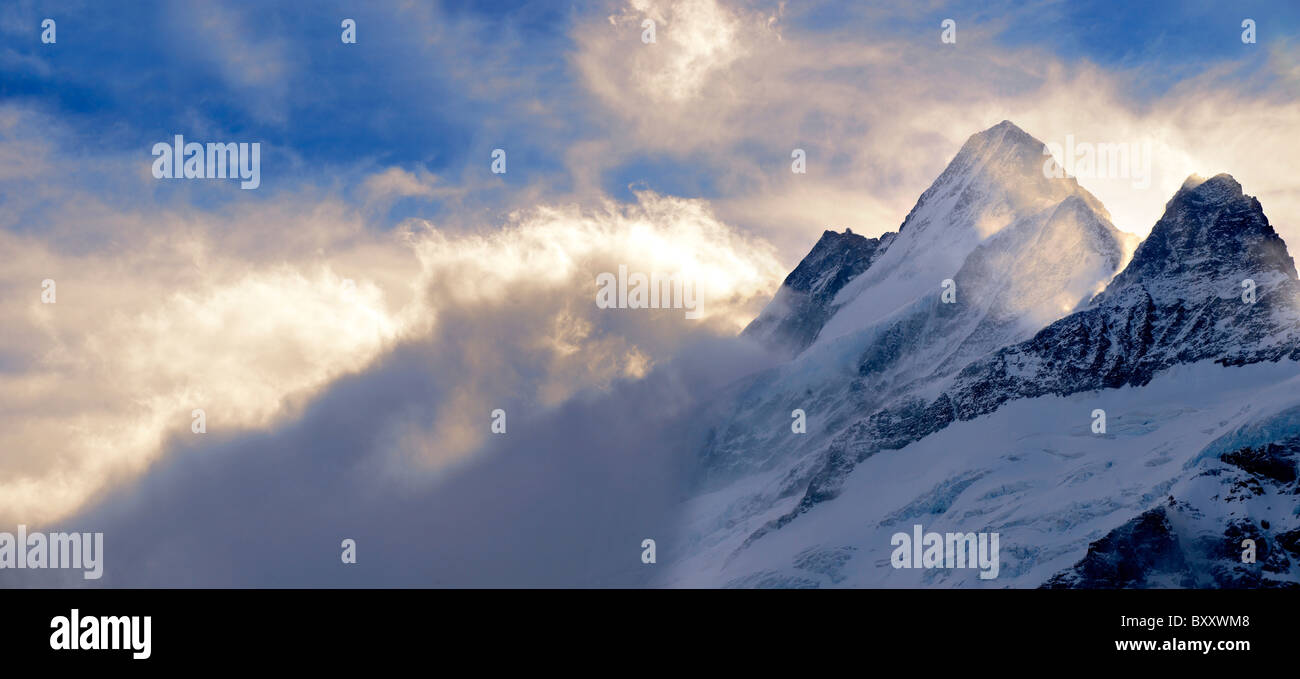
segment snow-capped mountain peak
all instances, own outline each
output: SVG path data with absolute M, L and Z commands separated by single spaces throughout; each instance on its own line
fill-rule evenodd
M 900 227 L 900 233 L 927 229 L 932 224 L 942 224 L 949 228 L 974 228 L 983 236 L 991 235 L 999 225 L 997 221 L 950 219 L 955 214 L 970 213 L 994 200 L 1004 212 L 1031 210 L 1048 203 L 1054 203 L 1081 191 L 1073 177 L 1053 177 L 1044 172 L 1044 144 L 1009 121 L 1005 121 L 971 136 L 935 181 L 922 195 Z M 1092 199 L 1088 203 L 1108 218 L 1099 201 Z
M 1081 297 L 1090 297 L 1111 277 L 1126 257 L 1125 237 L 1111 225 L 1109 215 L 1099 201 L 1070 178 L 1044 173 L 1044 144 L 1009 121 L 1003 122 L 971 136 L 912 208 L 896 233 L 886 233 L 878 239 L 849 239 L 828 231 L 802 262 L 746 334 L 795 356 L 813 344 L 826 344 L 873 326 L 936 292 L 944 280 L 954 279 L 976 249 L 998 237 L 997 248 L 1013 254 L 1060 245 L 1041 238 L 1043 228 L 1056 214 L 1059 228 L 1064 204 L 1069 200 L 1078 234 L 1068 234 L 1058 228 L 1056 234 L 1081 250 L 1060 264 L 1066 268 L 1063 277 L 1080 283 L 1061 292 L 1074 299 L 1062 310 L 1063 301 L 1052 299 L 1050 313 L 1038 308 L 1006 309 L 1005 317 L 1027 311 L 1038 326 L 1069 311 Z M 800 288 L 799 282 L 826 281 L 816 294 Z M 1022 300 L 1034 307 L 1036 300 Z
M 1096 200 L 1073 184 L 1053 183 L 1047 193 L 1074 186 L 1041 210 L 1015 213 L 1040 195 L 1021 185 L 1009 197 L 986 192 L 1016 170 L 1027 144 L 1007 122 L 972 138 L 913 210 L 900 233 L 836 294 L 832 315 L 815 341 L 791 362 L 741 389 L 703 456 L 705 468 L 727 468 L 730 485 L 713 484 L 699 507 L 696 564 L 710 562 L 720 582 L 741 586 L 918 583 L 888 569 L 888 534 L 917 522 L 944 523 L 963 531 L 1001 533 L 1010 557 L 1002 572 L 1014 586 L 1280 586 L 1300 584 L 1300 510 L 1296 506 L 1300 356 L 1300 283 L 1292 259 L 1256 200 L 1229 175 L 1188 178 L 1120 274 L 1120 245 Z M 940 301 L 937 287 L 943 259 L 925 257 L 925 245 L 957 248 L 956 301 Z M 792 436 L 771 425 L 794 407 L 807 410 L 809 435 Z M 973 225 L 1008 211 L 1015 217 L 962 252 Z M 908 292 L 913 284 L 929 287 L 889 309 L 869 307 L 879 297 Z M 1261 568 L 1239 561 L 1242 538 L 1260 542 Z M 1076 310 L 1049 307 L 1069 288 L 1083 292 Z M 1099 412 L 1111 418 L 1114 436 L 1088 427 Z M 841 373 L 847 362 L 858 370 L 851 380 Z M 951 584 L 978 582 L 954 573 Z
M 1073 263 L 1063 263 L 1073 271 L 1092 270 L 1090 289 L 1074 291 L 1081 295 L 1092 293 L 1116 271 L 1124 258 L 1123 238 L 1113 226 L 1102 204 L 1072 178 L 1059 178 L 1044 172 L 1044 144 L 1010 122 L 1005 121 L 971 137 L 921 197 L 902 223 L 897 236 L 867 270 L 843 288 L 832 303 L 837 309 L 818 334 L 816 343 L 826 343 L 879 322 L 938 290 L 942 281 L 954 278 L 975 250 L 1006 231 L 996 246 L 1002 250 L 1019 252 L 1051 244 L 1036 241 L 1041 228 L 1065 200 L 1073 198 L 1094 215 L 1079 222 L 1081 228 L 1095 233 L 1079 243 L 1088 246 Z M 1099 232 L 1086 225 L 1095 222 L 1104 225 Z

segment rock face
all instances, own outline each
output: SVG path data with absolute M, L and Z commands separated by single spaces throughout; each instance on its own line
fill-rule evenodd
M 796 355 L 811 344 L 833 312 L 832 302 L 841 289 L 869 267 L 876 257 L 882 254 L 897 234 L 888 232 L 879 238 L 866 238 L 847 230 L 842 234 L 827 230 L 807 255 L 785 280 L 772 301 L 757 318 L 746 327 L 743 334 L 791 356 Z
M 746 334 L 792 354 L 794 360 L 735 388 L 715 414 L 722 421 L 701 457 L 704 470 L 726 467 L 732 480 L 756 469 L 765 474 L 706 521 L 714 532 L 701 542 L 729 546 L 728 565 L 778 536 L 778 543 L 800 542 L 802 516 L 839 497 L 857 466 L 886 450 L 904 454 L 917 442 L 1014 404 L 1124 388 L 1141 389 L 1179 366 L 1210 364 L 1229 371 L 1265 362 L 1300 361 L 1300 284 L 1293 261 L 1259 205 L 1230 175 L 1188 178 L 1124 267 L 1125 244 L 1098 202 L 1071 181 L 1043 177 L 1041 144 L 1007 121 L 971 138 L 910 213 L 898 232 L 875 241 L 827 231 Z M 1213 411 L 1230 414 L 1214 426 L 1240 420 L 1256 428 L 1248 441 L 1237 434 L 1216 442 L 1174 474 L 1160 478 L 1138 494 L 1092 502 L 1088 511 L 1106 517 L 1123 507 L 1142 508 L 1087 539 L 1072 536 L 1051 556 L 1058 561 L 1065 549 L 1083 549 L 1072 567 L 1045 574 L 1036 584 L 1052 587 L 1248 587 L 1300 585 L 1300 496 L 1297 485 L 1300 416 L 1263 418 L 1225 402 Z M 954 498 L 973 482 L 1026 490 L 1025 480 L 957 466 L 947 472 Z M 777 566 L 726 574 L 723 582 L 745 586 L 809 580 L 809 575 Z M 850 580 L 872 545 L 817 545 L 809 537 L 807 550 L 847 555 L 829 584 Z M 776 427 L 794 406 L 821 420 L 808 436 L 794 437 Z M 1255 540 L 1260 565 L 1242 563 L 1242 540 Z M 1160 470 L 1173 456 L 1163 448 L 1151 451 L 1147 467 Z M 941 282 L 956 289 L 956 301 L 941 298 Z M 1136 425 L 1141 432 L 1161 426 L 1159 418 Z M 1176 411 L 1167 420 L 1188 426 Z M 987 494 L 1006 509 L 999 491 Z M 1249 495 L 1249 512 L 1237 503 Z M 1020 573 L 1034 570 L 1027 558 Z
M 1300 588 L 1300 523 L 1295 514 L 1298 493 L 1297 468 L 1300 463 L 1300 435 L 1291 435 L 1277 441 L 1235 449 L 1201 461 L 1191 479 L 1170 495 L 1166 503 L 1137 517 L 1089 545 L 1087 555 L 1075 565 L 1053 576 L 1043 586 L 1049 588 L 1144 588 L 1169 587 L 1232 588 Z
M 1153 584 L 1158 575 L 1175 575 L 1179 586 L 1193 586 L 1195 581 L 1187 578 L 1187 564 L 1182 548 L 1165 509 L 1161 507 L 1144 513 L 1089 546 L 1088 555 L 1069 573 L 1053 577 L 1044 587 L 1054 589 L 1078 587 L 1112 589 L 1142 587 Z

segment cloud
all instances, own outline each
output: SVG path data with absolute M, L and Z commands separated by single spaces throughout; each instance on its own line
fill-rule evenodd
M 701 333 L 724 336 L 735 335 L 761 307 L 784 274 L 770 245 L 717 220 L 702 201 L 677 199 L 643 191 L 634 205 L 607 201 L 594 206 L 544 205 L 511 214 L 500 228 L 464 234 L 448 234 L 419 219 L 402 224 L 422 264 L 422 287 L 441 327 L 433 338 L 440 351 L 454 354 L 466 369 L 455 371 L 454 405 L 409 440 L 426 442 L 420 457 L 442 461 L 459 458 L 481 444 L 486 431 L 483 415 L 498 407 L 531 411 L 557 406 L 582 389 L 605 388 L 616 380 L 642 377 L 657 361 L 675 354 L 686 340 Z M 688 320 L 681 309 L 599 309 L 594 302 L 599 274 L 618 272 L 621 265 L 629 271 L 687 277 L 698 287 L 700 318 Z
M 1300 108 L 1295 107 L 1294 52 L 1282 38 L 1261 46 L 1271 57 L 1222 61 L 1169 87 L 1153 87 L 1155 63 L 1110 67 L 1053 53 L 1048 44 L 1005 43 L 1005 21 L 975 18 L 960 20 L 957 45 L 941 44 L 938 20 L 926 29 L 913 10 L 846 10 L 828 27 L 824 7 L 754 6 L 705 0 L 641 1 L 621 5 L 611 19 L 579 21 L 572 60 L 594 102 L 610 116 L 608 140 L 571 151 L 575 176 L 598 177 L 634 156 L 670 154 L 684 164 L 704 165 L 713 185 L 711 199 L 721 218 L 751 228 L 775 243 L 791 266 L 824 227 L 847 227 L 871 235 L 894 229 L 968 136 L 1008 118 L 1045 142 L 1065 143 L 1067 135 L 1089 143 L 1151 144 L 1151 186 L 1139 189 L 1130 177 L 1080 180 L 1105 203 L 1120 228 L 1145 235 L 1188 174 L 1233 173 L 1260 202 L 1288 240 L 1300 242 L 1300 204 L 1291 184 L 1290 160 L 1300 153 Z M 639 17 L 663 17 L 659 44 L 643 45 L 639 39 Z M 808 174 L 790 172 L 790 152 L 797 147 L 807 151 Z M 666 76 L 681 68 L 686 86 L 670 87 Z
M 437 176 L 420 167 L 414 172 L 397 167 L 391 167 L 383 171 L 373 174 L 362 182 L 362 188 L 367 202 L 387 204 L 398 198 L 417 197 L 434 199 L 464 196 L 464 190 L 456 187 L 444 186 Z
M 329 257 L 311 249 L 294 261 L 248 260 L 221 235 L 230 225 L 210 215 L 167 212 L 120 214 L 112 222 L 122 228 L 111 250 L 63 254 L 36 235 L 0 232 L 0 253 L 16 263 L 0 276 L 0 315 L 7 330 L 0 351 L 5 358 L 0 397 L 5 404 L 0 447 L 15 453 L 4 456 L 0 516 L 38 522 L 63 515 L 105 486 L 144 469 L 156 457 L 166 437 L 188 429 L 191 409 L 205 409 L 210 431 L 264 426 L 294 410 L 286 400 L 311 392 L 339 375 L 360 369 L 380 351 L 424 320 L 414 294 L 395 283 L 403 268 L 412 277 L 420 271 L 416 259 L 378 238 L 346 239 L 357 234 L 357 223 L 316 221 L 314 213 L 234 215 L 234 219 L 253 231 L 258 217 L 275 222 L 276 228 L 314 233 L 316 243 L 331 250 Z M 56 302 L 42 303 L 42 280 L 55 281 Z
M 424 340 L 405 341 L 364 373 L 343 377 L 312 401 L 301 416 L 272 430 L 175 440 L 169 454 L 150 471 L 57 525 L 59 530 L 103 531 L 106 557 L 103 580 L 85 581 L 79 572 L 6 571 L 6 584 L 126 587 L 311 587 L 315 586 L 594 587 L 654 585 L 678 553 L 681 499 L 692 482 L 692 459 L 706 432 L 698 415 L 708 394 L 763 362 L 750 345 L 736 340 L 699 336 L 683 345 L 677 357 L 638 380 L 620 380 L 606 389 L 585 392 L 550 410 L 512 409 L 507 434 L 497 436 L 452 471 L 411 465 L 393 455 L 393 434 L 407 421 L 432 420 L 459 388 L 458 356 Z M 347 537 L 357 542 L 358 563 L 342 566 L 340 543 Z M 658 565 L 640 562 L 643 539 L 658 543 Z M 448 332 L 478 336 L 478 330 L 451 326 Z
M 541 204 L 470 231 L 442 229 L 429 220 L 409 219 L 394 230 L 370 227 L 363 211 L 306 184 L 259 201 L 200 208 L 184 204 L 103 202 L 91 189 L 114 177 L 151 185 L 132 170 L 138 159 L 105 157 L 80 170 L 90 181 L 69 185 L 57 181 L 74 163 L 50 150 L 35 152 L 20 121 L 0 141 L 0 155 L 33 153 L 48 158 L 4 182 L 8 194 L 25 185 L 42 187 L 13 201 L 14 212 L 44 224 L 40 230 L 0 229 L 0 256 L 14 263 L 0 274 L 0 394 L 0 449 L 13 452 L 0 458 L 0 520 L 40 524 L 66 516 L 103 491 L 147 471 L 178 438 L 191 437 L 191 410 L 204 409 L 209 436 L 273 428 L 301 415 L 304 405 L 343 376 L 362 372 L 402 342 L 425 341 L 435 347 L 451 385 L 429 421 L 401 422 L 390 435 L 395 457 L 407 464 L 437 468 L 461 461 L 484 442 L 486 413 L 502 405 L 528 412 L 559 406 L 575 392 L 641 376 L 693 335 L 733 334 L 754 314 L 784 274 L 770 245 L 717 220 L 704 202 L 641 193 L 637 203 Z M 596 276 L 621 265 L 643 272 L 687 273 L 699 282 L 703 319 L 687 321 L 680 310 L 601 310 L 595 306 Z M 363 184 L 373 191 L 422 192 L 432 177 L 388 169 Z M 42 280 L 55 281 L 56 303 L 42 303 Z
M 740 19 L 727 8 L 715 2 L 676 2 L 663 8 L 650 0 L 634 0 L 629 10 L 618 16 L 610 16 L 610 23 L 625 35 L 630 24 L 639 35 L 646 17 L 656 23 L 655 44 L 659 44 L 659 35 L 663 36 L 662 47 L 634 51 L 634 66 L 627 71 L 641 90 L 650 98 L 660 103 L 672 104 L 697 96 L 711 77 L 725 71 L 730 64 L 742 56 L 737 34 L 741 30 Z

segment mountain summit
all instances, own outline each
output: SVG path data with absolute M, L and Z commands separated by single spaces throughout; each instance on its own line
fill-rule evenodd
M 789 355 L 797 355 L 815 342 L 826 343 L 844 335 L 861 331 L 936 291 L 943 280 L 954 278 L 975 250 L 997 236 L 996 248 L 1006 266 L 1026 261 L 1025 255 L 1061 257 L 1050 264 L 1061 273 L 1059 290 L 1048 299 L 1025 299 L 1004 309 L 1006 315 L 1029 314 L 1035 328 L 1071 309 L 1083 298 L 1092 296 L 1119 268 L 1126 254 L 1126 237 L 1113 226 L 1102 204 L 1072 178 L 1049 177 L 1043 172 L 1044 144 L 1007 120 L 970 137 L 930 187 L 924 191 L 897 231 L 872 239 L 827 231 L 744 334 Z M 1070 246 L 1069 258 L 1061 251 L 1050 253 L 1050 248 Z
M 1077 181 L 1071 177 L 1049 177 L 1043 172 L 1044 144 L 1011 122 L 1004 121 L 969 138 L 941 174 L 923 194 L 900 227 L 900 232 L 926 229 L 933 223 L 945 224 L 947 228 L 975 226 L 987 236 L 992 225 L 951 218 L 956 215 L 971 214 L 992 202 L 1002 211 L 1023 211 L 1036 209 L 1047 203 L 1058 202 L 1073 194 L 1086 197 L 1090 207 L 1110 219 L 1100 202 L 1078 187 Z
M 1168 302 L 1189 296 L 1188 286 L 1210 286 L 1216 289 L 1235 288 L 1248 278 L 1270 290 L 1287 280 L 1296 278 L 1296 269 L 1283 241 L 1274 231 L 1257 200 L 1244 194 L 1241 186 L 1229 174 L 1220 174 L 1208 180 L 1192 175 L 1167 204 L 1165 213 L 1136 251 L 1132 262 L 1109 286 L 1105 296 L 1113 297 L 1134 286 L 1143 286 L 1157 301 Z

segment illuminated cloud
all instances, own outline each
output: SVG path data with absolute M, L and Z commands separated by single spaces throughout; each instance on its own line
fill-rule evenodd
M 1008 20 L 961 20 L 957 45 L 941 45 L 937 20 L 931 30 L 898 31 L 895 19 L 914 19 L 905 8 L 893 12 L 877 7 L 848 13 L 842 26 L 806 28 L 794 7 L 755 9 L 744 3 L 724 4 L 709 0 L 627 2 L 607 21 L 590 20 L 576 27 L 574 64 L 595 101 L 622 125 L 606 144 L 588 146 L 571 155 L 576 176 L 592 176 L 640 154 L 671 154 L 685 163 L 705 165 L 717 188 L 714 204 L 723 219 L 755 229 L 778 245 L 790 265 L 826 226 L 847 227 L 872 235 L 897 228 L 908 210 L 969 135 L 1008 118 L 1044 142 L 1065 143 L 1067 135 L 1088 143 L 1151 144 L 1151 185 L 1138 188 L 1130 178 L 1080 179 L 1106 206 L 1118 227 L 1143 236 L 1159 217 L 1165 203 L 1189 174 L 1230 172 L 1261 202 L 1285 239 L 1300 242 L 1300 198 L 1294 190 L 1293 158 L 1300 154 L 1300 126 L 1295 51 L 1284 42 L 1273 45 L 1264 61 L 1225 61 L 1168 89 L 1156 89 L 1152 64 L 1114 69 L 1052 53 L 1046 45 L 1006 45 L 996 38 Z M 661 18 L 660 43 L 643 46 L 639 39 L 641 17 Z M 793 148 L 808 151 L 808 174 L 797 176 L 788 170 Z M 681 86 L 670 86 L 664 74 L 681 72 Z
M 19 212 L 53 199 L 69 206 L 41 231 L 0 230 L 0 256 L 13 264 L 0 273 L 0 360 L 0 449 L 13 452 L 0 458 L 0 520 L 39 524 L 67 515 L 97 493 L 145 471 L 177 437 L 191 436 L 191 410 L 204 409 L 208 437 L 276 426 L 338 377 L 363 370 L 399 343 L 427 343 L 443 357 L 454 356 L 456 388 L 433 422 L 394 434 L 400 453 L 434 466 L 462 458 L 483 442 L 483 416 L 508 394 L 544 408 L 558 405 L 578 390 L 638 378 L 694 331 L 732 335 L 751 317 L 783 275 L 771 246 L 718 221 L 703 202 L 643 193 L 636 204 L 541 205 L 471 232 L 444 231 L 425 220 L 409 220 L 395 230 L 369 229 L 356 209 L 307 188 L 275 199 L 209 211 L 185 206 L 127 210 L 74 188 L 49 188 Z M 623 264 L 636 271 L 688 272 L 700 283 L 702 319 L 687 322 L 678 310 L 603 310 L 595 308 L 595 276 Z M 403 195 L 421 191 L 432 179 L 388 168 L 362 182 L 369 190 Z M 28 165 L 27 173 L 10 179 L 58 187 L 50 178 L 69 170 L 66 161 Z M 0 154 L 33 152 L 17 133 L 0 145 Z M 56 303 L 41 303 L 42 280 L 56 281 Z M 105 167 L 120 173 L 129 163 L 106 158 Z

